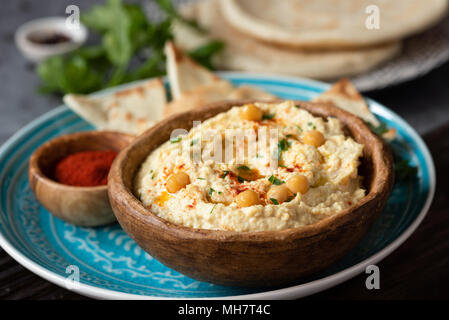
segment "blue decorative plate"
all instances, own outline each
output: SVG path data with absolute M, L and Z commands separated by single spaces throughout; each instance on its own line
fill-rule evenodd
M 59 107 L 29 124 L 6 142 L 0 150 L 0 244 L 10 255 L 27 268 L 50 281 L 85 295 L 98 298 L 205 298 L 209 297 L 270 298 L 297 298 L 317 292 L 338 284 L 364 271 L 367 266 L 378 262 L 394 250 L 409 237 L 425 216 L 434 194 L 435 182 L 434 166 L 429 151 L 417 133 L 400 117 L 385 107 L 373 101 L 369 101 L 372 111 L 390 127 L 395 127 L 399 135 L 392 147 L 418 168 L 418 178 L 396 184 L 384 212 L 374 226 L 356 248 L 336 264 L 302 283 L 298 283 L 286 288 L 254 289 L 221 286 L 196 281 L 166 267 L 140 249 L 118 224 L 100 228 L 80 228 L 64 222 L 48 213 L 36 200 L 28 184 L 27 173 L 28 159 L 35 149 L 48 140 L 60 135 L 93 129 L 92 127 L 64 106 Z M 287 99 L 308 100 L 328 88 L 327 84 L 302 79 L 233 73 L 220 73 L 237 85 L 246 84 L 254 85 Z M 74 276 L 74 269 L 79 270 L 79 284 L 74 286 L 67 278 Z M 120 89 L 114 88 L 106 92 Z

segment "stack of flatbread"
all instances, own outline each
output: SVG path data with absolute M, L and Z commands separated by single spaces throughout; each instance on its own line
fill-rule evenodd
M 447 12 L 448 0 L 317 0 L 198 0 L 183 6 L 180 11 L 187 17 L 196 20 L 209 31 L 206 35 L 198 32 L 183 23 L 175 24 L 175 41 L 182 49 L 191 49 L 212 39 L 221 39 L 226 45 L 224 52 L 216 57 L 215 65 L 222 69 L 284 74 L 320 79 L 335 79 L 365 72 L 390 59 L 400 52 L 402 39 L 426 29 L 438 22 Z

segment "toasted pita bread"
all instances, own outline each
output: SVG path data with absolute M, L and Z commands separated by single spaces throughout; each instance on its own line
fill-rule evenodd
M 332 80 L 365 72 L 390 59 L 400 51 L 402 44 L 398 41 L 362 49 L 315 51 L 308 51 L 278 46 L 274 46 L 247 36 L 237 31 L 227 23 L 222 14 L 217 0 L 210 0 L 191 3 L 180 7 L 182 14 L 189 18 L 195 19 L 209 31 L 206 36 L 197 32 L 185 24 L 179 23 L 175 24 L 173 30 L 175 37 L 175 43 L 181 48 L 185 50 L 193 49 L 195 45 L 202 44 L 213 39 L 219 39 L 225 42 L 226 46 L 222 53 L 216 56 L 213 62 L 217 68 L 234 70 L 291 75 L 317 79 Z M 277 3 L 282 1 L 272 1 Z
M 164 82 L 160 79 L 153 79 L 110 95 L 95 97 L 71 94 L 64 96 L 64 101 L 66 105 L 83 118 L 95 126 L 98 130 L 107 130 L 118 131 L 136 135 L 141 133 L 163 118 L 163 111 L 167 102 Z
M 348 79 L 344 78 L 339 81 L 332 86 L 329 90 L 314 98 L 312 101 L 316 102 L 320 102 L 331 103 L 338 107 L 356 115 L 376 127 L 380 125 L 378 119 L 373 115 L 369 109 L 368 105 L 362 96 Z
M 210 71 L 198 64 L 188 57 L 172 43 L 168 42 L 165 47 L 165 51 L 167 56 L 167 66 L 168 76 L 172 94 L 174 99 L 165 109 L 164 115 L 167 116 L 177 113 L 201 107 L 210 103 L 224 100 L 245 99 L 259 99 L 263 100 L 276 98 L 275 96 L 255 87 L 246 85 L 235 88 L 229 81 L 220 78 Z
M 213 73 L 201 66 L 189 57 L 182 53 L 171 41 L 166 43 L 165 48 L 165 52 L 167 59 L 167 74 L 173 99 L 177 99 L 184 93 L 201 86 L 208 85 L 221 81 L 221 79 Z
M 425 30 L 443 18 L 447 12 L 448 0 L 346 0 L 342 1 L 328 0 L 284 0 L 280 1 L 266 0 L 221 0 L 220 2 L 223 13 L 228 23 L 238 30 L 250 36 L 270 43 L 303 48 L 328 48 L 369 46 L 397 40 Z M 376 29 L 368 28 L 367 23 L 373 22 L 376 17 L 377 12 L 380 26 Z

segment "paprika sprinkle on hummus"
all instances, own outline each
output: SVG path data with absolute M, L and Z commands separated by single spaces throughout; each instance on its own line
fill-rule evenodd
M 60 160 L 56 165 L 54 172 L 54 177 L 57 182 L 68 185 L 83 187 L 89 187 L 105 185 L 107 184 L 107 179 L 109 171 L 113 161 L 117 155 L 116 151 L 89 151 L 73 153 Z

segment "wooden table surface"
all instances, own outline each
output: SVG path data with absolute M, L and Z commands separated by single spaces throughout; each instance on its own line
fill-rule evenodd
M 366 290 L 365 285 L 366 274 L 362 274 L 338 286 L 312 296 L 307 299 L 436 299 L 449 298 L 449 174 L 449 123 L 424 136 L 434 158 L 438 177 L 436 193 L 433 203 L 427 216 L 421 225 L 407 241 L 388 257 L 378 264 L 380 271 L 380 290 Z M 27 270 L 0 249 L 0 299 L 86 299 L 86 298 L 52 284 Z

